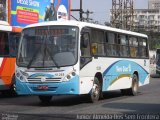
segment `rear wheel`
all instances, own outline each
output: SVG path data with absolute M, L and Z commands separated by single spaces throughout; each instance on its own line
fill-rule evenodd
M 136 96 L 138 93 L 138 85 L 139 87 L 138 82 L 138 76 L 135 74 L 134 73 L 132 80 L 132 86 L 129 90 L 129 95 L 131 95 Z
M 124 95 L 131 95 L 136 96 L 138 93 L 138 85 L 139 87 L 138 81 L 138 77 L 135 73 L 134 75 L 133 73 L 132 84 L 131 88 L 127 89 L 121 89 L 121 93 Z
M 98 101 L 100 97 L 101 91 L 101 90 L 100 86 L 101 88 L 98 78 L 95 77 L 94 80 L 92 88 L 90 95 L 90 99 L 92 103 L 93 101 L 93 103 Z
M 39 98 L 42 103 L 49 103 L 51 101 L 52 97 L 53 96 L 50 96 L 40 95 Z
M 128 95 L 128 89 L 121 89 L 121 93 L 124 95 Z

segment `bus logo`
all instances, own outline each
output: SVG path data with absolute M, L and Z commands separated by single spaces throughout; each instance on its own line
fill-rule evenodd
M 46 80 L 45 76 L 44 78 L 43 76 L 41 79 L 41 82 L 45 82 Z

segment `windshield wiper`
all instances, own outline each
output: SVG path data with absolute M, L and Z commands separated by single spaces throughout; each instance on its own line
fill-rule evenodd
M 40 45 L 39 49 L 38 47 L 34 54 L 32 58 L 27 66 L 28 70 L 35 59 L 38 53 L 40 48 L 42 47 Z
M 48 40 L 49 36 L 47 35 L 45 39 L 44 38 L 45 43 L 44 47 L 45 46 L 44 50 L 43 61 L 43 68 L 45 63 L 46 51 L 48 52 L 48 53 L 51 58 L 51 59 L 57 68 L 60 68 L 52 56 L 51 52 L 48 50 L 48 45 L 47 47 L 46 41 Z
M 50 51 L 46 45 L 46 49 L 50 56 L 53 62 L 56 66 L 57 68 L 61 68 L 60 67 L 54 59 Z

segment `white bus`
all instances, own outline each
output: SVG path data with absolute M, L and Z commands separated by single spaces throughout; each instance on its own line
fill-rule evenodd
M 133 95 L 137 95 L 138 89 L 139 87 L 149 83 L 149 61 L 148 40 L 146 35 L 142 34 L 118 29 L 105 26 L 82 22 L 76 21 L 65 21 L 61 22 L 55 21 L 47 22 L 35 24 L 30 25 L 23 29 L 19 45 L 17 61 L 16 62 L 16 90 L 18 94 L 23 95 L 37 95 L 42 102 L 49 102 L 54 95 L 75 94 L 75 95 L 88 94 L 92 102 L 98 101 L 104 91 L 116 90 L 120 89 L 123 94 Z

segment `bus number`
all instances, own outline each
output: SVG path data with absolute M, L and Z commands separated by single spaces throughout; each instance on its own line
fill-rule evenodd
M 64 75 L 64 73 L 56 73 L 55 76 L 59 77 L 63 77 Z

